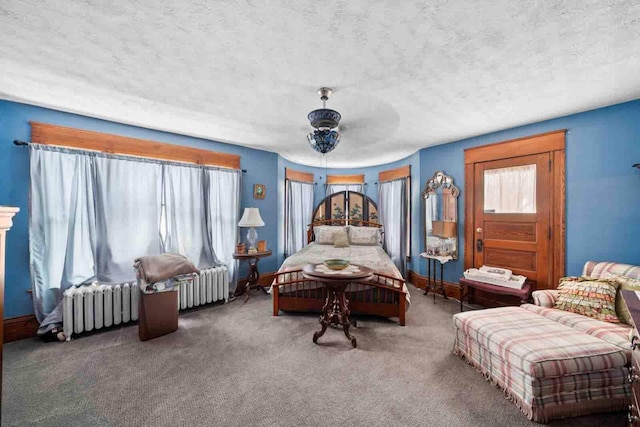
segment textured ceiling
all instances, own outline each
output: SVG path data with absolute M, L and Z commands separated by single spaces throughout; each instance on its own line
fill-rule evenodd
M 560 1 L 523 0 L 345 1 L 221 1 L 185 0 L 165 3 L 151 0 L 91 1 L 0 1 L 0 97 L 106 119 L 273 151 L 292 161 L 315 166 L 323 165 L 322 156 L 307 146 L 306 135 L 311 129 L 305 115 L 322 105 L 315 90 L 324 85 L 335 91 L 327 105 L 343 114 L 342 142 L 328 157 L 329 167 L 369 166 L 400 159 L 424 147 L 629 100 L 640 98 L 640 1 L 590 0 Z

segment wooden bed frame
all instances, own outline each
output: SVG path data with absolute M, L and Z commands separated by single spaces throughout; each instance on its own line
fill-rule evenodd
M 351 290 L 346 293 L 349 303 L 350 312 L 357 314 L 377 315 L 383 317 L 397 317 L 401 326 L 405 326 L 406 295 L 403 290 L 405 283 L 404 279 L 375 272 L 373 277 L 366 281 L 355 281 L 350 284 Z M 328 294 L 322 283 L 304 278 L 302 274 L 302 267 L 276 272 L 272 286 L 273 304 L 273 315 L 278 316 L 280 310 L 287 311 L 321 312 Z M 362 226 L 382 227 L 381 224 L 366 221 L 352 220 L 339 220 L 335 219 L 315 222 L 309 225 L 308 236 L 309 242 L 314 240 L 313 227 L 320 225 L 343 225 L 347 224 Z M 280 287 L 286 287 L 286 292 L 280 293 Z

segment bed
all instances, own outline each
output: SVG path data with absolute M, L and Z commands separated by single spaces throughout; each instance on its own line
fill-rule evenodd
M 315 229 L 320 225 L 330 224 L 334 226 L 343 226 L 349 223 L 352 230 L 360 229 L 364 226 L 381 228 L 379 224 L 366 221 L 335 220 L 317 221 L 310 225 L 309 237 L 310 243 L 297 253 L 287 258 L 275 275 L 271 290 L 273 297 L 273 315 L 278 316 L 280 311 L 321 312 L 327 296 L 326 290 L 321 283 L 306 279 L 302 275 L 302 266 L 312 263 L 322 263 L 325 259 L 336 258 L 347 259 L 353 264 L 362 265 L 374 269 L 374 277 L 365 281 L 355 281 L 349 284 L 346 290 L 350 311 L 357 314 L 375 315 L 388 318 L 398 318 L 400 325 L 405 326 L 405 313 L 410 304 L 410 297 L 405 281 L 396 266 L 380 245 L 359 245 L 351 243 L 348 247 L 336 247 L 332 244 L 325 244 L 321 241 L 315 241 Z

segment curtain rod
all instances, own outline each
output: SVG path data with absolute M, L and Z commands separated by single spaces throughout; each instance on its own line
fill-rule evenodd
M 330 185 L 346 185 L 344 186 L 353 185 L 363 185 L 365 186 L 369 184 L 365 182 L 361 183 L 335 183 L 329 184 L 325 182 L 323 185 L 327 186 Z
M 31 143 L 30 142 L 19 140 L 17 140 L 17 139 L 13 141 L 14 145 L 19 146 L 27 146 Z M 245 169 L 241 169 L 242 172 L 245 173 L 248 171 Z M 205 166 L 209 166 L 207 165 L 202 165 Z M 134 156 L 133 156 L 131 157 L 136 157 Z M 129 154 L 128 156 L 130 156 Z M 159 158 L 158 160 L 160 160 Z M 212 164 L 211 166 L 213 166 Z

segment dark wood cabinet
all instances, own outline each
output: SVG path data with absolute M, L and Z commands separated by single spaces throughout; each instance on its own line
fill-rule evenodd
M 621 293 L 628 308 L 632 319 L 634 328 L 631 337 L 630 345 L 632 350 L 632 359 L 629 368 L 628 380 L 631 385 L 632 395 L 632 401 L 628 409 L 628 422 L 630 426 L 640 427 L 640 334 L 638 330 L 638 325 L 640 325 L 640 300 L 635 292 L 623 290 Z

